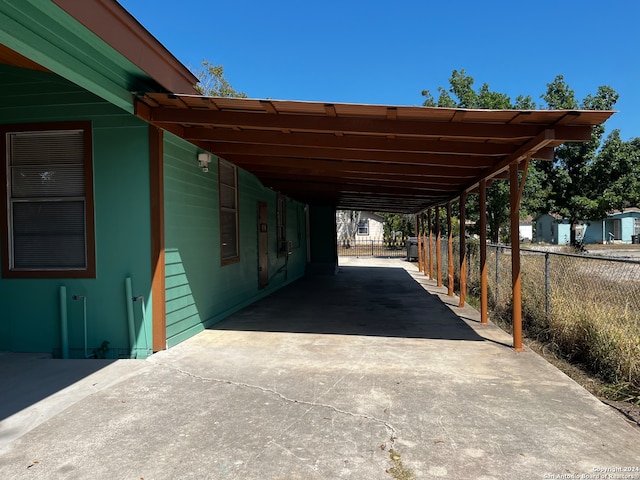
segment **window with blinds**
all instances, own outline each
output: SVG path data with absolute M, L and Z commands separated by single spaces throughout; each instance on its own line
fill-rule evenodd
M 238 197 L 237 178 L 237 170 L 235 166 L 223 160 L 219 160 L 219 198 L 221 253 L 222 265 L 239 261 Z
M 65 130 L 20 131 L 7 132 L 5 137 L 7 160 L 7 195 L 9 270 L 14 272 L 43 271 L 86 271 L 90 268 L 88 251 L 87 220 L 87 182 L 93 179 L 87 177 L 87 149 L 90 144 L 87 140 L 88 130 L 80 128 Z

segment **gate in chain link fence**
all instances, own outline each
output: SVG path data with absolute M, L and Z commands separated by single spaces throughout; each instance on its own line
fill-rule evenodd
M 376 257 L 393 258 L 407 256 L 407 251 L 405 242 L 400 240 L 393 241 L 371 240 L 347 240 L 338 242 L 337 246 L 338 256 Z

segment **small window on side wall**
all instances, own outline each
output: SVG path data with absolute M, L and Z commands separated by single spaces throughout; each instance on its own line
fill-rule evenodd
M 95 277 L 95 257 L 91 131 L 90 122 L 81 123 L 47 124 L 2 127 L 2 140 L 5 162 L 3 184 L 6 188 L 2 200 L 7 219 L 2 222 L 3 238 L 3 276 L 18 278 L 41 277 L 54 278 Z
M 369 223 L 368 218 L 367 220 L 361 221 L 358 224 L 358 229 L 357 233 L 358 235 L 367 236 L 369 235 Z
M 219 160 L 218 166 L 219 180 L 219 201 L 221 256 L 221 261 L 222 265 L 238 262 L 240 260 L 239 251 L 239 236 L 238 203 L 237 168 L 232 164 L 223 160 Z

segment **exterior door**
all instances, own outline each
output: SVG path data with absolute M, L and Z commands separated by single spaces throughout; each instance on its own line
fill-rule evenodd
M 259 288 L 265 288 L 268 284 L 269 280 L 268 261 L 268 219 L 267 204 L 264 202 L 258 202 L 258 258 L 259 280 Z

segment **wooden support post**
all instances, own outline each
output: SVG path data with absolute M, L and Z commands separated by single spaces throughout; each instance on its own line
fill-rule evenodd
M 465 305 L 467 284 L 467 269 L 466 246 L 466 202 L 467 196 L 466 192 L 463 192 L 460 197 L 460 202 L 459 206 L 460 212 L 459 246 L 460 284 L 460 298 L 459 307 L 463 307 Z
M 447 217 L 448 239 L 448 247 L 448 281 L 447 296 L 454 296 L 454 272 L 453 249 L 453 234 L 452 229 L 451 206 L 450 201 L 447 205 Z
M 486 205 L 486 180 L 481 180 L 479 188 L 480 226 L 480 264 L 481 286 L 481 324 L 488 324 L 488 277 L 487 254 L 487 228 Z
M 423 271 L 422 253 L 421 236 L 421 219 L 419 213 L 416 217 L 416 232 L 417 244 L 418 264 L 419 272 Z
M 429 232 L 428 239 L 428 271 L 429 279 L 433 281 L 433 236 L 432 213 L 432 209 L 428 209 L 428 234 Z
M 423 271 L 425 276 L 429 275 L 431 275 L 427 273 L 427 237 L 426 218 L 424 212 L 422 215 L 423 228 L 421 240 L 423 243 L 423 247 L 422 251 L 423 255 L 423 264 L 424 268 Z
M 436 239 L 436 280 L 439 287 L 443 286 L 442 275 L 441 243 L 440 211 L 440 208 L 436 206 L 435 211 L 436 220 L 435 218 L 436 226 L 436 233 L 435 231 Z
M 163 164 L 164 160 L 163 145 L 163 130 L 149 125 L 150 192 L 151 224 L 151 295 L 152 317 L 151 321 L 152 343 L 153 352 L 167 349 L 166 324 L 165 253 L 164 215 L 164 201 Z
M 519 195 L 518 166 L 517 161 L 509 165 L 510 179 L 510 215 L 511 237 L 512 284 L 512 311 L 513 333 L 513 347 L 515 351 L 522 351 L 522 310 L 521 287 L 520 255 L 519 234 Z

